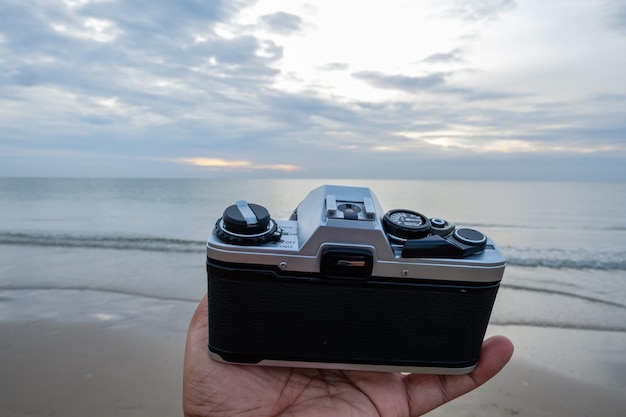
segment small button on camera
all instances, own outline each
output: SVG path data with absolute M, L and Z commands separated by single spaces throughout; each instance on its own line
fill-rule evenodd
M 430 233 L 441 236 L 445 236 L 451 233 L 455 229 L 455 225 L 442 218 L 431 218 L 430 220 L 431 224 L 431 228 Z
M 459 228 L 454 231 L 454 236 L 459 242 L 472 246 L 483 245 L 487 242 L 487 237 L 482 233 L 474 229 L 468 228 Z

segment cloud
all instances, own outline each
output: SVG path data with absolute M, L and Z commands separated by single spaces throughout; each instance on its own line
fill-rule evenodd
M 330 63 L 329 63 L 319 66 L 318 68 L 323 71 L 344 71 L 349 70 L 350 66 L 348 63 L 334 62 Z
M 51 25 L 52 29 L 61 34 L 78 38 L 92 40 L 98 42 L 112 42 L 119 36 L 120 32 L 114 23 L 106 20 L 90 18 L 86 18 L 77 25 L 69 27 L 65 24 L 52 23 Z
M 284 12 L 275 12 L 277 13 L 268 14 L 261 16 L 259 19 L 264 26 L 276 33 L 283 35 L 288 35 L 300 31 L 302 26 L 303 20 L 299 16 Z
M 107 125 L 116 131 L 116 135 L 129 137 L 142 135 L 134 129 L 143 124 L 149 138 L 153 127 L 177 137 L 185 137 L 181 129 L 191 134 L 191 128 L 217 121 L 221 112 L 237 115 L 248 106 L 244 91 L 251 93 L 271 81 L 277 70 L 269 66 L 283 53 L 272 41 L 263 41 L 251 35 L 243 35 L 225 38 L 215 32 L 216 19 L 225 19 L 236 11 L 231 6 L 243 2 L 202 2 L 186 1 L 179 4 L 144 2 L 83 2 L 67 8 L 61 2 L 3 3 L 0 16 L 3 39 L 0 51 L 13 58 L 0 63 L 0 85 L 4 85 L 0 99 L 13 116 L 19 118 L 21 103 L 51 103 L 39 107 L 30 120 L 47 119 L 42 126 L 80 120 L 90 125 Z M 94 25 L 101 31 L 88 32 L 89 22 L 111 22 L 103 26 Z M 100 40 L 107 28 L 114 28 L 115 37 Z M 216 123 L 212 130 L 228 130 L 230 125 Z M 116 104 L 107 107 L 99 104 L 107 102 Z M 205 41 L 197 41 L 200 33 Z M 80 134 L 76 131 L 63 133 Z
M 613 0 L 608 2 L 606 8 L 610 27 L 621 32 L 626 33 L 626 1 L 622 0 Z
M 216 158 L 180 158 L 175 160 L 175 162 L 192 165 L 198 167 L 219 170 L 271 170 L 289 172 L 297 171 L 301 167 L 289 164 L 255 164 L 246 160 L 228 160 Z
M 481 21 L 483 22 L 498 19 L 503 13 L 511 11 L 517 7 L 517 2 L 513 0 L 451 0 L 442 2 L 444 9 L 443 15 L 464 20 L 473 21 Z
M 515 9 L 514 1 L 445 1 L 436 7 L 444 14 L 428 9 L 410 16 L 408 30 L 419 23 L 445 26 L 446 31 L 423 45 L 404 44 L 380 29 L 369 43 L 359 43 L 361 33 L 353 32 L 354 42 L 335 43 L 336 37 L 328 37 L 320 50 L 311 34 L 325 6 L 303 16 L 304 6 L 295 5 L 278 12 L 275 4 L 257 2 L 263 8 L 252 14 L 251 1 L 146 1 L 33 0 L 28 2 L 0 1 L 0 175 L 49 174 L 80 175 L 214 175 L 331 177 L 464 176 L 463 167 L 472 167 L 472 175 L 485 177 L 493 167 L 504 177 L 509 166 L 497 158 L 509 158 L 511 171 L 515 164 L 531 164 L 532 157 L 542 160 L 547 174 L 550 160 L 558 161 L 559 167 L 588 155 L 597 164 L 603 158 L 611 159 L 600 172 L 619 171 L 617 161 L 626 155 L 626 101 L 621 76 L 596 77 L 595 69 L 579 79 L 557 65 L 555 73 L 545 72 L 545 60 L 524 59 L 524 66 L 507 67 L 503 47 L 479 53 L 492 36 L 507 45 L 517 38 L 515 57 L 551 43 L 533 37 L 537 16 L 524 17 L 533 8 Z M 550 57 L 573 71 L 580 63 L 594 62 L 597 68 L 619 68 L 606 65 L 622 38 L 609 31 L 613 45 L 595 55 L 562 54 L 560 49 L 550 50 Z M 283 66 L 296 51 L 312 59 L 300 68 Z M 293 74 L 295 88 L 281 89 L 276 81 Z M 561 20 L 546 20 L 556 33 Z M 388 50 L 385 60 L 370 51 Z M 372 28 L 366 18 L 356 27 Z M 483 35 L 471 39 L 464 37 L 468 32 Z M 345 54 L 361 48 L 365 54 Z M 334 5 L 326 14 L 336 16 Z
M 458 48 L 446 53 L 438 53 L 432 54 L 428 56 L 420 62 L 427 63 L 452 63 L 462 61 L 462 50 L 459 48 Z
M 421 76 L 409 76 L 397 74 L 385 74 L 373 71 L 360 71 L 352 74 L 353 77 L 362 80 L 375 87 L 386 89 L 393 89 L 405 91 L 413 91 L 417 90 L 428 89 L 442 85 L 445 81 L 445 74 L 441 73 L 432 74 Z

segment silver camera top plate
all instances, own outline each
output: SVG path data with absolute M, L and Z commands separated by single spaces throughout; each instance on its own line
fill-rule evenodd
M 369 188 L 325 185 L 311 191 L 297 207 L 295 220 L 275 220 L 281 238 L 260 244 L 235 244 L 221 240 L 214 229 L 207 242 L 207 256 L 212 259 L 225 262 L 275 266 L 288 271 L 311 273 L 319 273 L 323 252 L 330 250 L 357 250 L 369 252 L 373 259 L 372 276 L 420 280 L 446 280 L 472 282 L 495 282 L 501 280 L 505 266 L 505 258 L 494 242 L 486 236 L 479 252 L 463 257 L 431 256 L 403 256 L 403 245 L 389 236 L 383 224 L 384 212 L 376 197 Z M 243 207 L 249 223 L 251 216 L 247 208 Z M 466 244 L 449 237 L 454 243 L 462 246 Z

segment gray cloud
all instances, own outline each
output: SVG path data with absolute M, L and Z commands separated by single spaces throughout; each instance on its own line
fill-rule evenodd
M 0 62 L 0 107 L 23 126 L 13 127 L 7 120 L 0 136 L 0 147 L 9 150 L 24 144 L 23 136 L 37 149 L 50 148 L 110 152 L 128 155 L 163 154 L 177 142 L 195 148 L 205 146 L 207 142 L 240 137 L 241 123 L 238 118 L 254 112 L 255 103 L 249 102 L 278 71 L 269 65 L 282 56 L 282 49 L 272 42 L 247 35 L 225 38 L 218 36 L 213 29 L 215 23 L 236 11 L 232 6 L 243 2 L 187 2 L 127 2 L 106 2 L 89 4 L 72 11 L 59 3 L 2 3 L 0 14 L 0 50 L 8 59 Z M 79 29 L 86 18 L 112 21 L 118 31 L 115 41 L 100 42 L 53 30 L 53 25 Z M 29 123 L 19 122 L 19 114 L 28 114 Z M 204 41 L 196 43 L 196 36 L 202 36 Z M 102 105 L 107 99 L 113 107 Z M 37 107 L 28 106 L 34 99 Z
M 459 48 L 458 48 L 446 53 L 439 53 L 431 54 L 420 62 L 427 63 L 451 63 L 458 62 L 462 61 L 462 50 Z
M 252 4 L 255 0 L 215 0 L 210 2 L 199 0 L 182 0 L 174 2 L 143 0 L 136 0 L 128 2 L 90 2 L 79 8 L 78 13 L 83 16 L 93 16 L 114 21 L 127 33 L 138 42 L 143 41 L 145 46 L 157 41 L 173 42 L 183 39 L 196 32 L 206 32 L 213 28 L 216 22 L 226 20 L 240 9 Z
M 607 12 L 609 25 L 618 31 L 626 33 L 626 0 L 610 0 L 606 5 Z
M 447 84 L 446 79 L 454 73 L 450 72 L 442 73 L 442 72 L 421 76 L 410 76 L 395 74 L 387 74 L 371 71 L 363 71 L 352 73 L 352 77 L 362 80 L 375 87 L 383 89 L 391 89 L 403 91 L 409 93 L 417 91 L 433 90 L 440 94 L 460 96 L 463 100 L 472 101 L 490 101 L 513 98 L 521 98 L 523 94 L 497 91 L 480 90 L 476 89 L 460 87 L 454 87 Z M 444 59 L 436 57 L 435 59 Z
M 278 42 L 242 31 L 224 37 L 215 25 L 227 21 L 247 2 L 156 2 L 146 0 L 135 2 L 94 2 L 72 10 L 59 1 L 0 2 L 0 114 L 0 175 L 55 173 L 69 175 L 74 165 L 79 175 L 107 175 L 113 165 L 115 175 L 202 175 L 202 171 L 176 170 L 172 158 L 207 157 L 250 160 L 260 164 L 294 164 L 304 168 L 289 175 L 436 178 L 489 178 L 495 173 L 501 179 L 550 175 L 550 167 L 558 167 L 564 178 L 578 175 L 567 161 L 594 168 L 605 177 L 618 172 L 619 148 L 624 146 L 626 99 L 622 93 L 597 94 L 588 100 L 548 102 L 530 92 L 514 93 L 454 84 L 455 72 L 436 72 L 418 77 L 372 71 L 352 71 L 352 76 L 380 89 L 430 93 L 421 102 L 337 100 L 319 91 L 286 92 L 274 88 L 284 50 Z M 617 151 L 598 151 L 588 160 L 575 152 L 489 155 L 466 149 L 442 148 L 426 141 L 457 133 L 459 138 L 480 143 L 502 139 L 542 144 L 548 147 L 583 147 L 600 143 Z M 492 19 L 514 6 L 514 2 L 453 2 L 449 9 L 464 19 Z M 111 41 L 98 41 L 55 30 L 52 25 L 61 25 L 70 30 L 84 30 L 85 18 L 112 22 Z M 301 29 L 302 21 L 298 16 L 279 13 L 263 16 L 263 23 L 285 35 Z M 462 46 L 427 57 L 419 64 L 464 63 Z M 350 63 L 332 62 L 318 68 L 327 71 L 351 71 Z
M 369 71 L 360 71 L 352 74 L 353 77 L 364 81 L 375 87 L 386 89 L 393 89 L 407 91 L 412 91 L 431 88 L 442 85 L 445 81 L 445 74 L 438 73 L 422 76 L 409 76 L 394 74 L 384 74 L 379 72 Z
M 350 66 L 348 63 L 334 62 L 332 63 L 328 63 L 322 66 L 318 67 L 320 69 L 326 71 L 344 71 L 349 70 Z
M 442 2 L 445 8 L 443 13 L 447 16 L 464 20 L 477 21 L 488 21 L 498 19 L 501 14 L 511 11 L 517 7 L 517 2 L 513 0 L 452 0 Z
M 216 19 L 220 19 L 233 12 L 232 5 L 239 2 L 227 2 L 229 6 L 220 6 L 220 2 L 210 2 L 210 7 L 203 2 L 187 1 L 172 7 L 172 3 L 134 2 L 115 3 L 111 2 L 91 3 L 77 10 L 78 16 L 111 20 L 122 32 L 114 42 L 96 42 L 62 34 L 52 29 L 52 24 L 70 27 L 76 24 L 77 16 L 57 4 L 53 7 L 47 1 L 30 8 L 24 3 L 4 5 L 0 25 L 5 42 L 6 53 L 14 59 L 4 61 L 1 82 L 26 86 L 41 85 L 56 85 L 61 88 L 103 96 L 118 95 L 128 102 L 145 105 L 159 102 L 160 94 L 144 85 L 151 80 L 175 81 L 187 89 L 220 94 L 217 85 L 228 86 L 233 82 L 251 85 L 268 80 L 277 72 L 268 65 L 282 56 L 282 49 L 271 41 L 262 41 L 251 36 L 240 36 L 229 39 L 218 37 L 211 28 Z M 181 95 L 167 96 L 168 106 L 182 99 Z M 197 35 L 206 35 L 206 42 L 194 42 Z M 208 63 L 214 59 L 213 67 Z
M 272 14 L 268 14 L 260 17 L 260 21 L 273 32 L 285 35 L 300 31 L 303 21 L 299 16 L 284 12 L 277 12 Z

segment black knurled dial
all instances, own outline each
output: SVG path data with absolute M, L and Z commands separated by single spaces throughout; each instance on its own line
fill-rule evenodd
M 268 211 L 262 206 L 255 204 L 250 204 L 245 201 L 241 200 L 235 204 L 228 207 L 223 213 L 223 217 L 218 220 L 215 227 L 218 238 L 227 243 L 239 245 L 258 245 L 266 243 L 270 241 L 276 241 L 280 239 L 281 231 L 277 226 L 276 222 L 272 220 Z
M 383 225 L 387 233 L 393 237 L 403 239 L 418 239 L 428 235 L 431 227 L 431 224 L 429 218 L 417 212 L 409 210 L 396 209 L 386 213 L 383 218 Z

